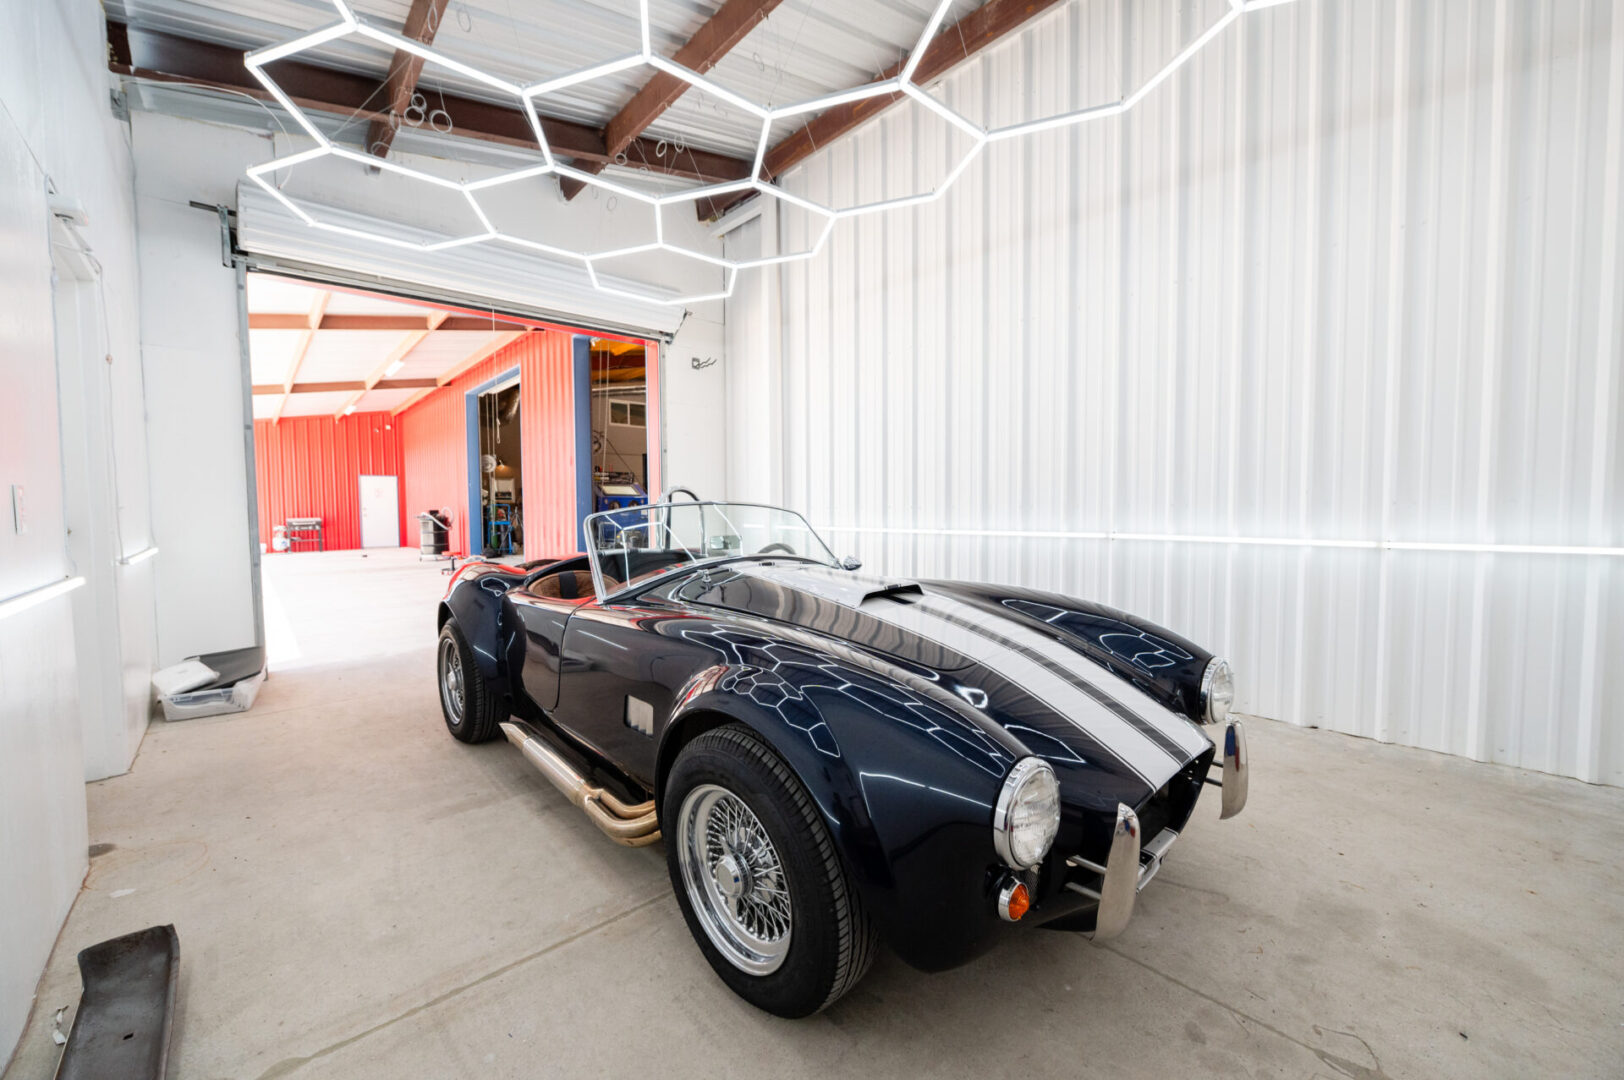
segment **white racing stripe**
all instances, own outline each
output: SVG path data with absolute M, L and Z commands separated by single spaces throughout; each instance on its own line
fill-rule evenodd
M 1012 639 L 1040 654 L 1123 705 L 1186 751 L 1191 759 L 1207 749 L 1208 741 L 1192 722 L 1159 703 L 1126 680 L 1111 673 L 1083 655 L 1035 628 L 1023 625 L 1015 617 L 997 621 L 996 632 Z M 926 602 L 962 619 L 985 621 L 990 617 L 986 612 L 950 597 L 930 595 Z
M 863 605 L 862 612 L 971 657 L 1023 688 L 1105 747 L 1156 790 L 1184 766 L 1132 725 L 1021 650 L 1012 648 L 956 624 L 928 606 L 940 597 L 928 596 L 911 604 L 884 599 Z M 978 620 L 986 621 L 987 614 L 969 609 Z

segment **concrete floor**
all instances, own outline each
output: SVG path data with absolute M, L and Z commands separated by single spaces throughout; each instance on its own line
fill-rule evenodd
M 46 973 L 33 1019 L 7 1078 L 50 1077 L 56 1064 L 52 1014 L 79 999 L 74 953 L 87 944 L 157 922 L 177 925 L 183 959 L 171 1076 L 189 1078 L 889 1076 L 1620 1077 L 1624 1069 L 1624 792 L 1262 721 L 1251 726 L 1256 770 L 1247 812 L 1229 823 L 1204 804 L 1121 939 L 1102 948 L 1078 936 L 1036 931 L 964 969 L 927 978 L 884 953 L 854 993 L 815 1019 L 786 1023 L 736 1000 L 705 965 L 671 897 L 660 851 L 611 845 L 504 742 L 468 748 L 444 734 L 432 678 L 432 606 L 446 579 L 406 553 L 333 553 L 266 558 L 266 577 L 294 649 L 246 715 L 152 726 L 131 773 L 89 786 L 92 868 Z

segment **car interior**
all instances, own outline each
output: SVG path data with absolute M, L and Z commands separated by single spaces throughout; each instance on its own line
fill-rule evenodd
M 543 567 L 527 576 L 522 587 L 533 596 L 544 599 L 583 600 L 595 598 L 594 585 L 588 558 L 581 556 Z M 606 583 L 612 588 L 616 584 L 606 576 Z

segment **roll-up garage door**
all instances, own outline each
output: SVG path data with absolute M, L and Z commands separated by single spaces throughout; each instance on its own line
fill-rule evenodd
M 406 249 L 306 225 L 253 183 L 242 183 L 238 190 L 237 243 L 253 258 L 256 268 L 414 296 L 460 306 L 497 308 L 507 313 L 629 336 L 670 340 L 683 319 L 683 308 L 614 295 L 594 289 L 580 263 L 554 260 L 500 243 L 484 243 L 431 252 Z M 341 226 L 385 234 L 399 234 L 401 228 L 348 210 L 325 209 L 322 220 Z

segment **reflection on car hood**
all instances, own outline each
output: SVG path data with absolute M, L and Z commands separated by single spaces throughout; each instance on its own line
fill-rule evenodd
M 755 564 L 735 564 L 696 578 L 679 590 L 681 600 L 755 615 L 837 637 L 927 668 L 944 671 L 968 667 L 973 663 L 969 658 L 908 632 L 890 626 L 864 611 L 863 605 L 874 598 L 901 593 L 921 593 L 918 583 L 859 574 L 811 563 L 774 561 Z
M 1198 728 L 1084 654 L 1064 631 L 1012 607 L 978 602 L 972 593 L 946 583 L 922 584 L 846 572 L 810 563 L 785 562 L 733 564 L 687 583 L 680 592 L 683 600 L 770 619 L 833 637 L 852 647 L 887 656 L 914 668 L 930 669 L 932 684 L 1055 765 L 1064 785 L 1072 770 L 1089 773 L 1095 786 L 1104 772 L 1119 777 L 1123 791 L 1153 792 L 1212 745 Z

